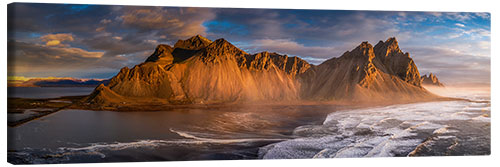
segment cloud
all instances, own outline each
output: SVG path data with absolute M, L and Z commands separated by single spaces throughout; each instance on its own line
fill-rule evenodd
M 65 48 L 59 47 L 49 47 L 44 45 L 38 44 L 15 41 L 8 41 L 8 76 L 15 76 L 38 77 L 45 77 L 49 76 L 62 77 L 95 78 L 109 78 L 116 74 L 119 70 L 121 68 L 125 66 L 131 67 L 139 62 L 144 61 L 145 57 L 152 53 L 147 52 L 143 52 L 135 54 L 128 54 L 116 56 L 104 56 L 104 52 L 100 51 L 89 51 L 84 49 L 72 47 Z
M 62 43 L 58 40 L 50 40 L 52 41 L 48 41 L 46 44 L 46 46 L 56 46 L 61 44 Z
M 40 37 L 40 39 L 44 42 L 46 42 L 45 46 L 63 46 L 62 42 L 67 41 L 73 41 L 74 39 L 72 34 L 62 33 L 58 34 L 48 34 Z
M 8 53 L 14 53 L 14 55 L 8 55 L 10 56 L 14 56 L 22 58 L 30 57 L 39 58 L 54 59 L 65 58 L 69 59 L 90 58 L 100 58 L 103 56 L 103 52 L 93 52 L 84 50 L 79 48 L 71 47 L 50 47 L 43 45 L 35 44 L 20 42 L 13 41 L 9 41 L 8 44 L 11 52 Z M 39 61 L 37 58 L 33 61 Z
M 461 21 L 464 22 L 470 20 L 475 17 L 474 16 L 473 13 L 461 12 L 449 12 L 445 13 L 445 16 L 450 19 L 453 20 Z
M 417 65 L 421 74 L 433 73 L 438 75 L 439 79 L 447 83 L 489 83 L 490 81 L 491 68 L 490 63 L 490 58 L 482 56 L 465 53 L 461 51 L 440 46 L 435 46 L 431 47 L 408 47 L 407 49 Z
M 44 34 L 47 33 L 66 32 L 70 32 L 77 35 L 92 33 L 99 26 L 99 22 L 105 17 L 110 15 L 109 11 L 111 6 L 101 5 L 94 5 L 60 4 L 27 3 L 16 3 L 8 5 L 8 11 L 9 15 L 8 22 L 9 25 L 8 30 L 10 32 L 14 31 L 21 32 L 36 32 Z
M 484 12 L 476 12 L 478 13 L 473 13 L 478 17 L 479 17 L 483 19 L 489 19 L 490 17 L 490 13 Z
M 482 28 L 475 28 L 467 29 L 453 28 L 454 32 L 451 32 L 450 36 L 449 34 L 449 38 L 457 38 L 462 37 L 469 40 L 474 40 L 486 38 L 489 39 L 491 35 L 489 30 L 486 30 Z M 444 37 L 446 37 L 445 35 Z
M 293 56 L 298 56 L 304 58 L 325 60 L 333 57 L 337 57 L 341 55 L 345 51 L 333 46 L 329 47 L 305 46 L 289 39 L 261 39 L 259 40 L 254 40 L 250 45 L 244 49 L 249 50 L 255 52 L 268 51 L 272 52 L 276 52 Z
M 113 22 L 109 19 L 103 19 L 99 22 L 102 24 L 107 24 Z
M 80 43 L 94 50 L 100 50 L 105 52 L 104 56 L 110 57 L 115 56 L 126 54 L 131 54 L 139 52 L 148 51 L 152 52 L 158 43 L 151 43 L 152 39 L 147 35 L 142 35 L 130 34 L 123 36 L 112 36 L 109 34 L 102 35 L 98 35 L 81 40 Z M 140 62 L 135 62 L 138 63 Z
M 52 47 L 44 45 L 21 42 L 13 41 L 9 41 L 8 44 L 9 73 L 14 72 L 21 72 L 19 73 L 28 72 L 54 70 L 72 70 L 79 69 L 84 70 L 89 67 L 94 67 L 101 66 L 101 67 L 110 66 L 99 62 L 103 56 L 104 52 L 94 52 L 72 47 Z
M 100 32 L 104 31 L 106 27 L 99 27 L 95 29 L 96 32 Z
M 479 41 L 477 47 L 483 50 L 487 50 L 489 53 L 491 46 L 491 42 L 489 41 Z
M 205 28 L 202 24 L 204 21 L 212 19 L 216 15 L 208 8 L 174 8 L 152 7 L 125 7 L 122 11 L 122 15 L 118 17 L 121 21 L 123 25 L 136 29 L 142 32 L 157 32 L 161 35 L 171 36 L 174 38 L 184 38 L 200 34 L 205 35 Z
M 343 52 L 353 49 L 363 41 L 368 41 L 373 44 L 393 36 L 397 37 L 401 48 L 415 57 L 418 67 L 424 72 L 438 72 L 439 77 L 451 82 L 461 72 L 482 81 L 488 80 L 482 73 L 488 73 L 490 53 L 490 13 L 452 12 L 412 12 L 366 11 L 304 10 L 262 9 L 198 8 L 118 6 L 106 5 L 90 5 L 32 4 L 15 3 L 8 5 L 8 33 L 9 47 L 15 43 L 15 50 L 9 49 L 9 59 L 17 59 L 16 64 L 26 72 L 37 73 L 54 73 L 71 75 L 100 75 L 103 68 L 109 76 L 124 66 L 131 66 L 143 62 L 146 57 L 152 53 L 156 45 L 160 43 L 173 45 L 178 39 L 185 39 L 196 34 L 204 35 L 211 39 L 224 38 L 250 53 L 269 51 L 301 57 L 316 64 L 332 57 L 339 57 Z
M 216 9 L 217 17 L 206 23 L 209 37 L 223 37 L 232 41 L 244 41 L 266 39 L 278 40 L 279 39 L 291 39 L 305 45 L 328 46 L 336 45 L 337 46 L 354 46 L 363 41 L 367 41 L 378 42 L 378 40 L 384 40 L 392 36 L 396 36 L 401 39 L 408 38 L 408 33 L 401 30 L 395 20 L 389 17 L 390 14 L 399 14 L 390 12 L 375 12 L 371 13 L 354 11 L 322 11 L 300 10 L 274 10 L 252 9 L 245 10 L 235 9 Z

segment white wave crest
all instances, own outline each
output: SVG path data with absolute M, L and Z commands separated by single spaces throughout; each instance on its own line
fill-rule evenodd
M 362 109 L 339 111 L 331 113 L 326 117 L 322 125 L 315 126 L 309 125 L 298 127 L 294 132 L 299 138 L 280 142 L 261 148 L 259 154 L 263 159 L 316 158 L 355 157 L 377 157 L 406 156 L 415 154 L 415 148 L 423 144 L 433 142 L 427 139 L 438 140 L 456 138 L 456 135 L 460 135 L 460 130 L 456 127 L 451 127 L 450 122 L 471 123 L 471 121 L 480 122 L 489 122 L 490 118 L 486 115 L 490 112 L 490 103 L 467 101 L 440 101 L 438 102 L 431 102 L 408 104 Z
M 262 141 L 282 141 L 287 139 L 275 138 L 253 138 L 233 139 L 218 139 L 199 137 L 195 136 L 191 134 L 189 134 L 189 132 L 178 131 L 173 129 L 170 129 L 170 131 L 175 133 L 179 135 L 180 136 L 190 139 L 194 139 L 196 142 L 201 143 L 199 142 L 214 143 L 224 144 L 235 143 L 253 142 Z

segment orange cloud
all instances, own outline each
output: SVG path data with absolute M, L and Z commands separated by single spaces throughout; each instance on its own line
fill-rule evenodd
M 41 37 L 39 38 L 44 42 L 46 42 L 45 46 L 59 46 L 63 45 L 62 42 L 67 41 L 73 41 L 74 39 L 72 35 L 72 34 L 65 33 L 62 33 L 58 34 L 48 34 Z
M 56 46 L 60 44 L 60 41 L 58 40 L 52 40 L 47 42 L 46 41 L 46 46 Z

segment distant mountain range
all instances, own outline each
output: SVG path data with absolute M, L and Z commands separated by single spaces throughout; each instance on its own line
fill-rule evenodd
M 342 56 L 332 58 L 318 65 L 313 65 L 298 57 L 292 57 L 275 53 L 263 52 L 254 54 L 250 54 L 236 47 L 223 38 L 213 41 L 198 35 L 185 40 L 180 40 L 172 47 L 164 44 L 158 45 L 153 54 L 142 63 L 131 68 L 125 67 L 106 84 L 99 85 L 90 96 L 85 99 L 85 103 L 97 106 L 119 106 L 125 104 L 193 104 L 247 102 L 304 101 L 366 101 L 413 100 L 434 98 L 438 97 L 422 87 L 420 74 L 416 65 L 408 53 L 404 53 L 399 49 L 397 38 L 390 38 L 385 41 L 378 42 L 374 47 L 367 42 L 363 42 L 353 50 L 345 52 Z
M 32 78 L 34 79 L 24 80 L 8 80 L 8 87 L 95 87 L 101 84 L 106 84 L 110 81 L 109 80 L 101 79 L 86 79 L 66 78 Z
M 422 84 L 424 85 L 433 86 L 444 87 L 444 84 L 440 82 L 436 75 L 435 75 L 432 73 L 428 74 L 430 75 L 425 75 L 421 77 Z

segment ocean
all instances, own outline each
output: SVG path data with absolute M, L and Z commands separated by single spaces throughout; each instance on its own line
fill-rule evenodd
M 7 91 L 8 92 L 7 97 L 12 98 L 56 98 L 64 96 L 78 96 L 87 95 L 91 93 L 94 89 L 94 87 L 9 87 L 8 86 Z
M 169 111 L 145 112 L 119 112 L 105 111 L 63 110 L 16 127 L 8 127 L 8 162 L 18 164 L 102 162 L 169 161 L 197 160 L 264 159 L 317 158 L 420 156 L 471 155 L 490 155 L 490 118 L 491 112 L 489 91 L 464 89 L 459 91 L 450 89 L 437 93 L 443 95 L 464 98 L 472 101 L 448 101 L 428 102 L 360 108 L 326 105 L 254 105 L 199 109 L 177 109 Z

